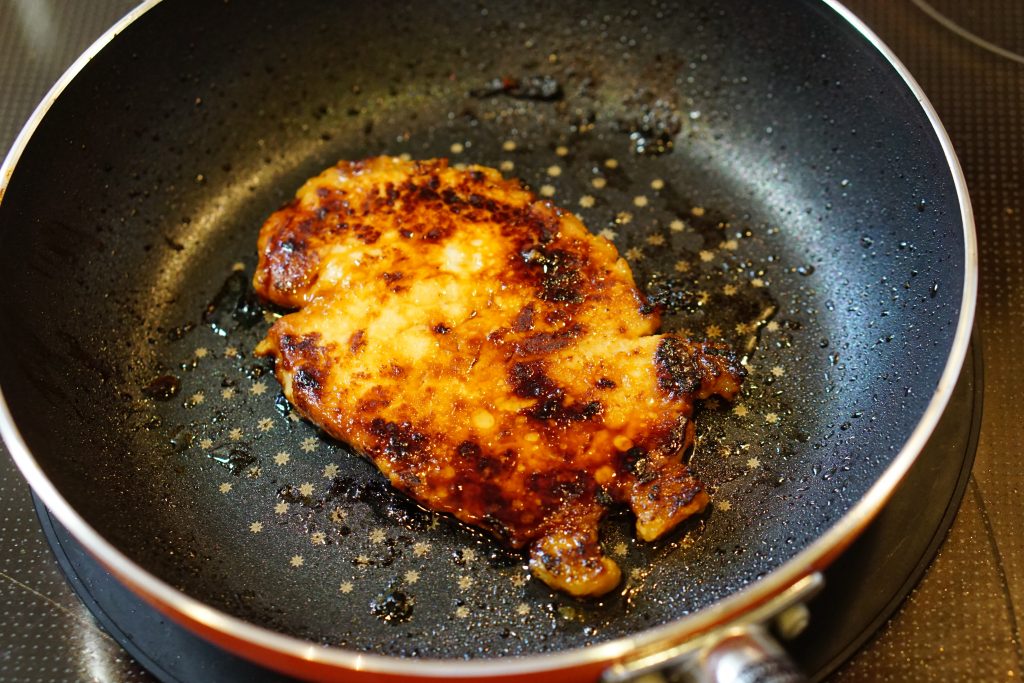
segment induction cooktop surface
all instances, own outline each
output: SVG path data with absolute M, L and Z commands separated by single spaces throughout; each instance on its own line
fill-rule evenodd
M 951 406 L 916 468 L 887 511 L 829 573 L 827 590 L 811 604 L 813 624 L 832 623 L 832 629 L 811 629 L 792 644 L 796 659 L 813 676 L 839 682 L 880 681 L 1014 680 L 1024 672 L 1018 617 L 1024 597 L 1024 513 L 1019 503 L 1024 474 L 1016 462 L 1023 434 L 1013 409 L 1022 397 L 1018 381 L 1024 366 L 1016 346 L 1024 331 L 1024 48 L 1024 4 L 1011 0 L 985 0 L 969 3 L 946 0 L 852 0 L 847 3 L 900 57 L 924 88 L 950 134 L 967 179 L 975 211 L 982 265 L 975 340 Z M 0 680 L 33 683 L 67 681 L 237 680 L 242 674 L 254 680 L 282 680 L 189 639 L 110 580 L 40 508 L 39 517 L 26 484 L 6 455 L 0 466 Z M 49 86 L 87 46 L 135 4 L 117 0 L 70 3 L 0 0 L 0 148 L 6 149 Z

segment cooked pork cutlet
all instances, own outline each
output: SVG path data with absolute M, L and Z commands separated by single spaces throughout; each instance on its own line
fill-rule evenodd
M 620 582 L 620 568 L 602 553 L 597 526 L 609 505 L 625 503 L 635 512 L 637 534 L 646 541 L 657 539 L 706 506 L 709 497 L 682 459 L 694 440 L 693 402 L 715 394 L 731 400 L 739 390 L 743 371 L 727 347 L 656 334 L 660 315 L 636 286 L 629 268 L 611 243 L 588 232 L 579 219 L 489 168 L 452 169 L 445 160 L 411 161 L 380 157 L 336 165 L 306 182 L 291 202 L 268 218 L 259 235 L 259 264 L 253 282 L 258 293 L 275 304 L 300 309 L 277 320 L 256 352 L 276 358 L 276 374 L 288 399 L 304 416 L 373 461 L 394 486 L 427 507 L 489 531 L 515 549 L 528 547 L 532 572 L 549 585 L 577 596 L 604 594 Z

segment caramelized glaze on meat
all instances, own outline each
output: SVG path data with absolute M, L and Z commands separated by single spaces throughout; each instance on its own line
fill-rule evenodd
M 660 316 L 635 285 L 629 267 L 610 242 L 590 234 L 578 219 L 489 168 L 452 169 L 444 160 L 408 162 L 383 157 L 339 164 L 305 183 L 292 202 L 268 218 L 259 235 L 259 265 L 253 282 L 260 295 L 277 304 L 300 309 L 276 321 L 257 353 L 276 356 L 276 373 L 288 398 L 303 415 L 372 460 L 395 486 L 426 506 L 488 530 L 514 548 L 529 547 L 531 571 L 548 584 L 576 595 L 600 595 L 617 586 L 620 568 L 602 553 L 597 527 L 608 505 L 624 502 L 635 512 L 637 533 L 643 540 L 655 540 L 707 505 L 708 495 L 682 459 L 694 440 L 693 401 L 715 394 L 731 399 L 738 392 L 743 373 L 733 354 L 722 346 L 655 334 Z

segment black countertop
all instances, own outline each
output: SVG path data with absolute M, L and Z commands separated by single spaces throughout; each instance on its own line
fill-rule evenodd
M 1018 503 L 1024 484 L 1024 474 L 1016 462 L 1024 434 L 1014 410 L 1020 403 L 1024 361 L 1016 346 L 1024 334 L 1024 55 L 1024 3 L 1004 0 L 977 2 L 905 0 L 849 0 L 847 5 L 889 44 L 922 85 L 947 128 L 964 169 L 975 211 L 981 256 L 981 275 L 977 328 L 985 367 L 984 414 L 974 470 L 951 532 L 918 586 L 894 616 L 830 681 L 883 681 L 1014 680 L 1024 674 L 1019 619 L 1024 592 L 1024 508 Z M 153 681 L 99 626 L 65 582 L 41 533 L 27 487 L 8 457 L 0 457 L 0 658 L 0 680 L 32 682 L 75 681 Z M 0 0 L 0 149 L 6 149 L 46 90 L 87 46 L 135 3 L 122 0 L 91 0 L 87 3 L 50 0 Z

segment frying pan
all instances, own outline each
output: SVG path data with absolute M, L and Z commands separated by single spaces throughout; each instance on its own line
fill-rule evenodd
M 963 360 L 973 316 L 977 268 L 971 212 L 964 182 L 947 137 L 919 87 L 878 39 L 836 3 L 687 2 L 445 3 L 214 3 L 181 1 L 144 4 L 74 64 L 35 113 L 5 161 L 0 209 L 0 422 L 11 453 L 37 494 L 72 533 L 126 585 L 167 614 L 214 642 L 270 667 L 310 679 L 484 677 L 547 680 L 616 680 L 713 653 L 742 653 L 774 623 L 783 635 L 800 627 L 799 603 L 816 586 L 818 574 L 870 520 L 911 465 L 943 409 Z M 336 161 L 384 153 L 498 166 L 579 215 L 630 259 L 638 282 L 665 310 L 664 328 L 730 341 L 750 372 L 739 404 L 703 406 L 692 464 L 712 490 L 713 507 L 662 543 L 638 543 L 625 513 L 610 514 L 601 536 L 627 577 L 619 589 L 600 600 L 576 601 L 529 579 L 523 557 L 470 529 L 420 508 L 389 489 L 372 467 L 291 413 L 266 365 L 250 352 L 278 311 L 262 306 L 249 289 L 257 227 L 305 178 Z M 743 671 L 770 679 L 771 661 Z

